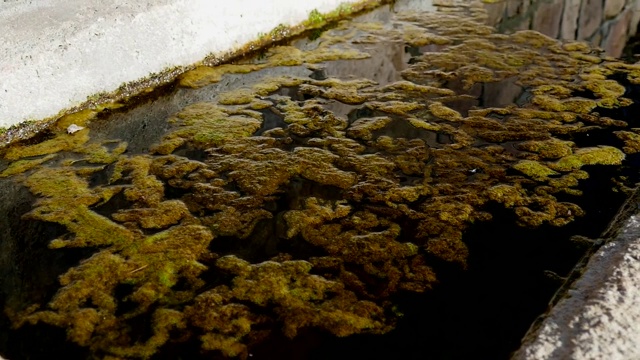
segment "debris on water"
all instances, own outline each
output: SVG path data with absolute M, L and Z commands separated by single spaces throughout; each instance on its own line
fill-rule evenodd
M 76 125 L 77 124 L 72 124 L 67 127 L 67 133 L 69 134 L 73 134 L 83 129 L 84 129 L 84 127 Z

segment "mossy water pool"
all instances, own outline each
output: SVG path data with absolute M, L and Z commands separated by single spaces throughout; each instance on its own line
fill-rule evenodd
M 2 203 L 3 326 L 0 348 L 10 358 L 152 358 L 506 358 L 561 285 L 562 279 L 596 243 L 583 240 L 616 230 L 608 225 L 635 187 L 640 135 L 636 120 L 639 67 L 611 59 L 582 43 L 562 43 L 530 30 L 503 35 L 483 24 L 486 16 L 481 4 L 463 2 L 421 11 L 384 7 L 305 39 L 279 44 L 255 56 L 217 67 L 198 67 L 164 88 L 126 104 L 114 104 L 68 116 L 34 138 L 3 149 L 0 175 L 7 200 Z

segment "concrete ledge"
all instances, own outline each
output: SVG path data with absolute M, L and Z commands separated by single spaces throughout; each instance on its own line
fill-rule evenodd
M 613 360 L 640 359 L 640 259 L 640 217 L 637 191 L 629 200 L 618 216 L 620 229 L 615 229 L 616 224 L 612 223 L 611 239 L 596 252 L 587 262 L 580 277 L 558 294 L 561 298 L 540 323 L 524 338 L 522 346 L 512 360 L 555 360 L 568 359 L 591 360 L 608 359 Z
M 310 11 L 328 12 L 338 7 L 345 0 L 311 0 L 307 1 L 285 0 L 266 1 L 262 0 L 215 1 L 205 0 L 159 0 L 151 2 L 117 0 L 108 2 L 80 0 L 49 0 L 33 1 L 20 0 L 1 3 L 0 12 L 0 80 L 0 127 L 6 127 L 31 119 L 36 120 L 56 115 L 60 110 L 78 105 L 95 93 L 113 91 L 121 85 L 173 67 L 194 64 L 210 54 L 219 55 L 232 51 L 257 38 L 259 33 L 267 33 L 280 24 L 295 25 L 308 18 Z

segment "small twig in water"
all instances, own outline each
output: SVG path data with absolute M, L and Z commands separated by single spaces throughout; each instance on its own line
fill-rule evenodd
M 150 265 L 146 264 L 148 265 L 145 265 L 136 269 L 131 271 L 129 274 L 130 275 L 142 270 L 148 267 Z

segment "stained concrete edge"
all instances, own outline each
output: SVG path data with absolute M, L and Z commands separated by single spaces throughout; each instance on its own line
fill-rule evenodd
M 637 192 L 626 205 L 631 211 L 619 214 L 622 223 L 620 228 L 595 254 L 591 256 L 580 277 L 568 286 L 555 306 L 548 311 L 538 327 L 525 337 L 522 346 L 513 356 L 512 360 L 567 360 L 598 360 L 602 359 L 615 360 L 640 359 L 640 216 Z
M 120 0 L 105 2 L 94 0 L 7 0 L 0 4 L 0 72 L 0 129 L 28 120 L 37 120 L 56 115 L 60 110 L 79 105 L 93 94 L 113 91 L 121 85 L 176 66 L 187 66 L 198 62 L 208 55 L 222 54 L 239 48 L 279 25 L 295 25 L 304 21 L 314 9 L 322 13 L 337 9 L 341 4 L 351 4 L 362 1 L 328 0 L 275 0 L 271 1 L 257 0 L 218 1 L 202 0 L 159 0 L 151 2 Z

